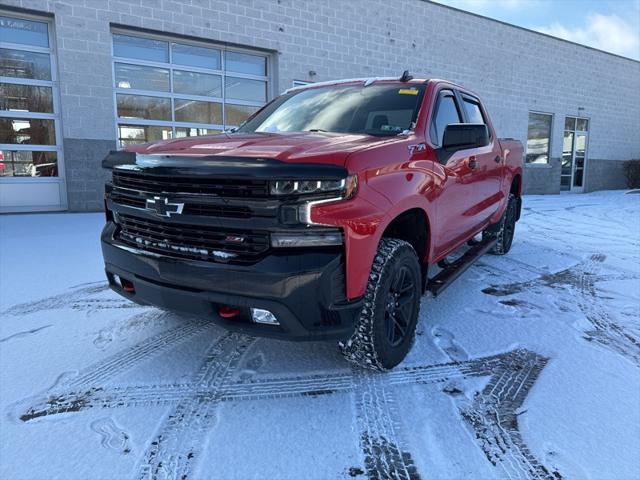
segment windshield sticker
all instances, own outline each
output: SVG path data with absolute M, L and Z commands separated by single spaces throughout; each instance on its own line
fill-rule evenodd
M 381 125 L 380 128 L 381 131 L 386 132 L 399 132 L 403 131 L 403 128 L 401 126 L 389 125 Z
M 417 95 L 418 93 L 418 89 L 414 88 L 401 88 L 403 89 L 399 89 L 398 93 L 402 95 Z

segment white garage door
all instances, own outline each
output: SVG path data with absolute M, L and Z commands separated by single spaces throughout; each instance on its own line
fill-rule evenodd
M 113 61 L 115 114 L 117 118 L 117 138 L 121 148 L 133 144 L 166 139 L 217 133 L 226 128 L 237 126 L 267 102 L 271 86 L 269 70 L 269 57 L 266 53 L 217 45 L 202 41 L 189 41 L 156 35 L 147 35 L 116 29 L 113 33 Z
M 50 22 L 34 17 L 4 14 L 0 10 L 0 212 L 62 210 L 66 208 L 66 198 L 59 118 L 59 108 L 53 39 Z

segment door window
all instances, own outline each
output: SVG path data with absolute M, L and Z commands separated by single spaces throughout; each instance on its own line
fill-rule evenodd
M 478 102 L 464 96 L 463 101 L 463 106 L 469 123 L 486 124 L 482 111 Z
M 461 123 L 461 117 L 454 94 L 450 91 L 444 91 L 440 93 L 430 128 L 430 137 L 433 144 L 437 146 L 441 146 L 443 141 L 444 131 L 447 125 L 457 123 Z

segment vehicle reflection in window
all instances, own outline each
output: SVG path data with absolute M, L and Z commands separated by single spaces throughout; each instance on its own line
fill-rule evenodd
M 43 145 L 55 145 L 54 120 L 21 118 L 10 118 L 4 117 L 0 119 L 0 144 L 20 144 Z
M 58 177 L 57 160 L 57 156 L 56 152 L 33 151 L 6 151 L 0 151 L 0 177 Z

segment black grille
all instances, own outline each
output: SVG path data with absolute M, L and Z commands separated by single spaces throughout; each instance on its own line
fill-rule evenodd
M 173 223 L 168 223 L 120 214 L 118 220 L 121 227 L 118 234 L 119 239 L 123 242 L 141 249 L 176 257 L 210 261 L 219 261 L 233 263 L 243 263 L 255 261 L 269 249 L 269 236 L 267 232 L 228 230 L 208 226 Z
M 169 177 L 133 172 L 126 172 L 113 170 L 113 186 L 139 191 L 160 194 L 165 193 L 179 193 L 209 195 L 236 198 L 263 198 L 268 196 L 268 182 L 264 180 L 242 180 L 207 177 L 187 177 L 179 176 Z
M 186 215 L 199 215 L 217 217 L 244 218 L 248 218 L 252 216 L 252 212 L 250 208 L 246 206 L 236 205 L 216 205 L 196 203 L 197 199 L 185 203 L 182 213 Z M 128 195 L 116 192 L 112 192 L 111 198 L 114 203 L 127 206 L 144 209 L 146 208 L 146 198 L 135 195 Z

